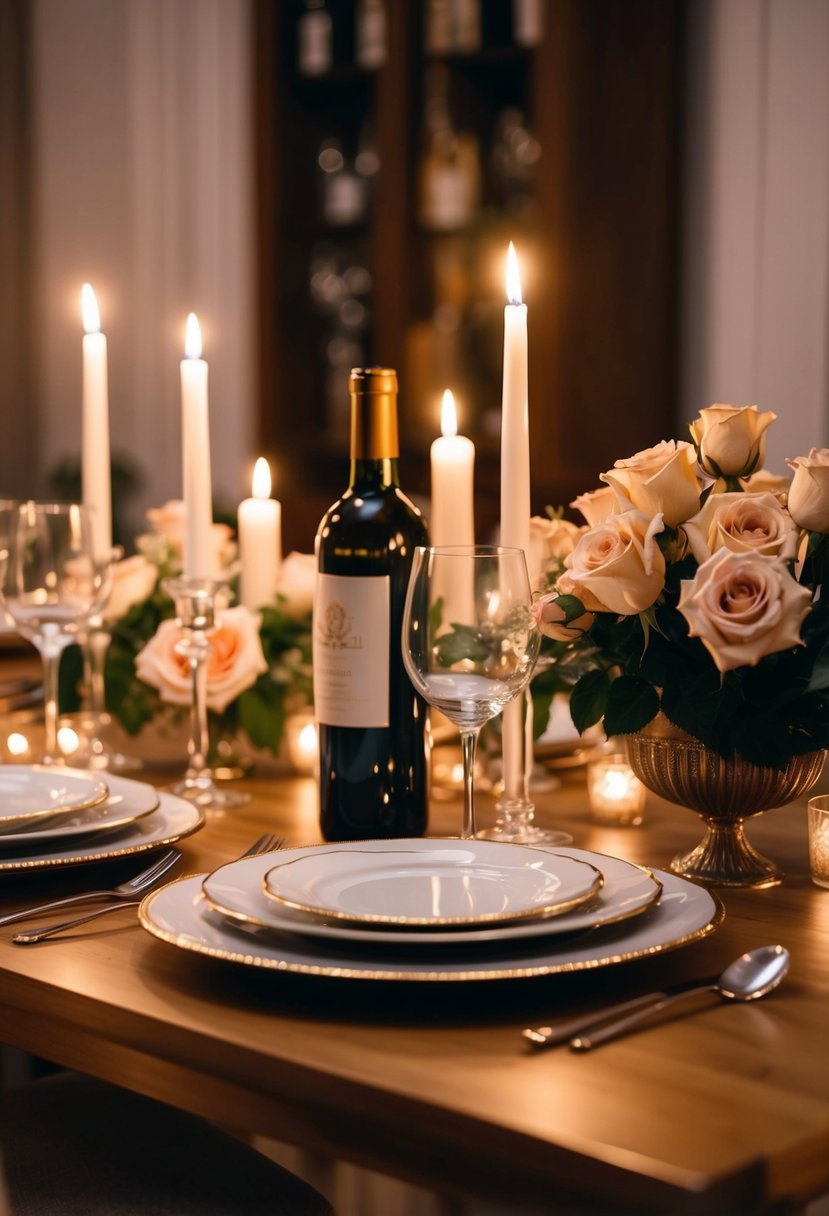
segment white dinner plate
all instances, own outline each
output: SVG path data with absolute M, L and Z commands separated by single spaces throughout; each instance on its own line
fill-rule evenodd
M 115 831 L 75 843 L 45 842 L 38 847 L 30 847 L 12 856 L 0 855 L 0 874 L 42 870 L 101 861 L 143 852 L 173 843 L 197 831 L 204 823 L 204 813 L 192 803 L 173 794 L 161 793 L 158 808 L 135 822 Z
M 87 773 L 58 765 L 52 766 L 5 764 L 0 767 L 0 832 L 54 819 L 96 806 L 107 798 L 108 790 L 106 782 Z
M 507 941 L 525 937 L 546 936 L 590 930 L 638 915 L 658 899 L 662 887 L 649 871 L 628 861 L 583 850 L 561 848 L 555 852 L 595 865 L 604 875 L 604 884 L 594 899 L 574 910 L 546 920 L 531 920 L 484 928 L 445 930 L 438 934 L 431 930 L 401 929 L 395 934 L 395 944 L 404 949 L 428 946 L 442 947 Z M 268 898 L 263 889 L 263 878 L 273 864 L 273 854 L 240 859 L 222 866 L 204 879 L 202 891 L 207 902 L 213 909 L 235 922 L 257 926 L 274 932 L 297 934 L 365 944 L 390 944 L 387 929 L 347 925 L 335 920 L 321 919 L 282 905 Z M 297 852 L 311 853 L 311 847 Z
M 663 888 L 661 899 L 639 917 L 576 938 L 547 936 L 491 948 L 483 958 L 479 949 L 458 946 L 451 959 L 445 951 L 423 951 L 417 956 L 402 956 L 397 935 L 387 935 L 388 947 L 367 952 L 341 942 L 329 946 L 317 940 L 284 935 L 279 937 L 259 928 L 233 924 L 208 906 L 200 890 L 205 875 L 182 878 L 146 896 L 139 907 L 139 923 L 153 936 L 180 949 L 234 963 L 281 972 L 339 979 L 436 982 L 517 979 L 585 970 L 653 956 L 712 935 L 725 915 L 719 899 L 706 889 L 665 871 L 654 871 Z
M 521 845 L 482 840 L 412 838 L 389 841 L 351 841 L 296 850 L 280 850 L 279 860 L 264 877 L 265 893 L 285 906 L 345 923 L 391 929 L 420 927 L 434 930 L 500 924 L 511 921 L 557 916 L 591 899 L 602 886 L 602 874 L 594 865 L 579 859 Z
M 62 816 L 55 822 L 50 821 L 34 829 L 27 822 L 22 829 L 9 829 L 0 835 L 0 853 L 32 844 L 41 845 L 47 841 L 50 848 L 54 842 L 94 834 L 100 831 L 112 831 L 131 823 L 153 812 L 159 805 L 160 797 L 157 790 L 147 783 L 108 774 L 109 795 L 106 800 L 89 809 Z

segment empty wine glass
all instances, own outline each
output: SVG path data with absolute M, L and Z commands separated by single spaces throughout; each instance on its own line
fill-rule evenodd
M 464 798 L 463 839 L 475 836 L 473 776 L 478 735 L 485 722 L 498 715 L 529 681 L 541 640 L 531 611 L 532 597 L 523 550 L 493 546 L 449 546 L 416 549 L 405 605 L 402 635 L 403 658 L 409 676 L 420 695 L 460 728 L 464 770 Z
M 90 510 L 76 503 L 49 504 L 30 501 L 22 504 L 13 512 L 8 531 L 7 556 L 0 566 L 5 565 L 0 591 L 3 605 L 20 634 L 32 642 L 41 654 L 44 674 L 45 748 L 43 763 L 60 763 L 64 760 L 57 743 L 59 665 L 62 652 L 71 643 L 78 641 L 90 618 L 101 611 L 109 592 L 108 562 L 93 559 Z

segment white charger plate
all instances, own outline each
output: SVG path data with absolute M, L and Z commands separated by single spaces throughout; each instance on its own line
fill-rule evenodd
M 575 939 L 544 937 L 520 943 L 506 943 L 482 959 L 480 952 L 459 946 L 452 959 L 430 950 L 428 964 L 421 957 L 400 957 L 398 935 L 386 935 L 388 948 L 364 953 L 342 943 L 329 947 L 317 940 L 275 935 L 259 928 L 234 925 L 209 907 L 200 891 L 205 875 L 182 878 L 146 896 L 138 909 L 141 926 L 154 937 L 181 949 L 220 960 L 277 972 L 353 980 L 440 982 L 518 979 L 587 970 L 653 956 L 709 936 L 718 928 L 725 914 L 720 900 L 706 889 L 665 871 L 653 872 L 663 889 L 661 899 L 641 916 Z
M 61 842 L 71 838 L 91 835 L 101 831 L 111 831 L 132 823 L 154 811 L 159 806 L 160 796 L 157 790 L 147 783 L 108 774 L 109 795 L 106 800 L 87 810 L 76 812 L 32 830 L 27 822 L 23 830 L 10 828 L 0 835 L 0 853 L 32 844 L 41 845 L 47 841 L 50 848 L 55 841 Z
M 103 802 L 108 797 L 108 787 L 106 782 L 85 772 L 60 765 L 50 766 L 5 764 L 0 767 L 0 832 L 45 821 L 91 808 Z
M 139 820 L 121 829 L 74 844 L 54 842 L 11 856 L 0 856 L 0 874 L 27 871 L 36 871 L 107 860 L 139 853 L 174 843 L 198 830 L 204 824 L 204 814 L 197 806 L 180 797 L 161 792 L 158 808 Z
M 602 886 L 602 874 L 595 866 L 583 860 L 525 846 L 484 840 L 410 838 L 391 841 L 353 841 L 294 850 L 280 850 L 279 860 L 264 877 L 265 894 L 292 909 L 354 925 L 369 925 L 391 929 L 420 927 L 443 931 L 447 927 L 487 926 L 511 921 L 557 916 L 591 899 Z
M 662 888 L 650 871 L 625 860 L 583 850 L 561 848 L 556 853 L 587 862 L 602 871 L 605 883 L 594 899 L 574 910 L 553 918 L 520 922 L 490 927 L 441 931 L 400 929 L 394 936 L 394 944 L 402 949 L 472 945 L 570 933 L 589 930 L 630 918 L 641 913 L 658 899 Z M 202 891 L 209 906 L 232 921 L 259 927 L 273 932 L 305 935 L 315 938 L 346 941 L 370 946 L 376 944 L 389 945 L 390 939 L 387 929 L 346 925 L 341 922 L 313 917 L 269 899 L 263 889 L 263 878 L 273 863 L 273 854 L 239 859 L 222 866 L 204 879 Z M 310 847 L 300 852 L 311 853 Z

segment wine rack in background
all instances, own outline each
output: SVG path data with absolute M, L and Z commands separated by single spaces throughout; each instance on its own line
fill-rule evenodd
M 678 193 L 681 146 L 680 80 L 683 37 L 681 0 L 393 0 L 258 0 L 256 24 L 260 306 L 260 443 L 276 468 L 276 494 L 285 500 L 285 542 L 309 550 L 319 517 L 347 476 L 347 377 L 351 366 L 379 363 L 397 368 L 400 378 L 401 467 L 408 488 L 429 496 L 429 445 L 439 431 L 441 389 L 451 387 L 458 397 L 461 428 L 476 444 L 476 514 L 479 540 L 486 540 L 498 518 L 500 390 L 505 251 L 511 238 L 519 250 L 530 337 L 530 417 L 534 511 L 562 503 L 597 484 L 597 474 L 618 458 L 678 432 L 673 410 L 677 355 Z

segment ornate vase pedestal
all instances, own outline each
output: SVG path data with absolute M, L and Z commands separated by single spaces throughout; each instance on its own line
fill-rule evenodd
M 695 848 L 674 858 L 669 868 L 675 873 L 706 883 L 726 886 L 762 888 L 778 884 L 784 876 L 777 866 L 753 848 L 745 836 L 744 821 L 766 810 L 785 805 L 809 791 L 819 778 L 827 752 L 821 750 L 792 758 L 783 770 L 750 764 L 737 755 L 726 760 L 689 735 L 677 729 L 660 715 L 645 731 L 626 736 L 630 766 L 648 788 L 669 801 L 694 809 L 705 822 L 705 836 Z

